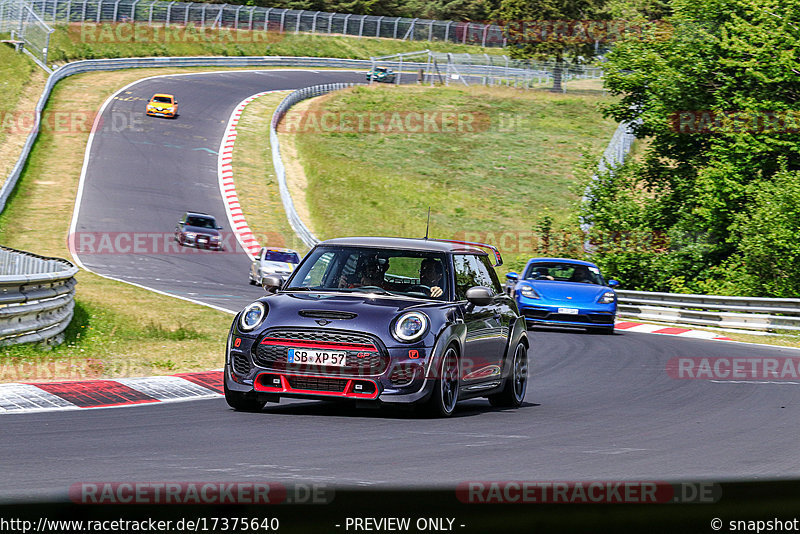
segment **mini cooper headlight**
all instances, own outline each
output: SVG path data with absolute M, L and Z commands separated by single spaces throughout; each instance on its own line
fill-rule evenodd
M 416 341 L 422 337 L 427 330 L 429 321 L 427 316 L 421 312 L 415 311 L 406 313 L 400 316 L 395 322 L 392 332 L 395 338 L 402 342 L 411 342 Z
M 523 285 L 520 289 L 520 294 L 524 297 L 534 299 L 540 299 L 541 297 L 532 286 L 527 285 Z
M 239 322 L 241 331 L 250 331 L 260 324 L 266 315 L 266 310 L 264 305 L 260 302 L 256 301 L 246 307 L 242 313 Z
M 615 300 L 615 293 L 610 291 L 609 291 L 607 292 L 606 292 L 599 298 L 598 303 L 605 304 L 613 303 Z

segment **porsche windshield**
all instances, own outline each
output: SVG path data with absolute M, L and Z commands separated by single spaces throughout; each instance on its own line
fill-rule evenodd
M 604 281 L 597 267 L 565 262 L 537 262 L 529 265 L 523 278 L 530 280 L 544 280 L 587 283 L 600 285 L 604 285 Z
M 317 247 L 309 255 L 291 278 L 286 290 L 340 291 L 357 293 L 370 292 L 425 298 L 447 299 L 448 294 L 449 267 L 444 253 L 404 250 L 391 250 L 360 247 Z

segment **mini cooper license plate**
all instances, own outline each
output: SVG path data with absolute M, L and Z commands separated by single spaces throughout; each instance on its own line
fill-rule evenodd
M 577 315 L 579 311 L 578 309 L 570 308 L 558 308 L 558 313 L 560 314 Z
M 342 367 L 346 365 L 347 352 L 326 351 L 299 349 L 288 349 L 288 362 L 296 364 L 337 366 Z

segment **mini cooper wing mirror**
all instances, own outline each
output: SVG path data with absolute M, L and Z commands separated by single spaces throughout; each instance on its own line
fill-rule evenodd
M 609 288 L 610 287 L 615 287 L 619 286 L 620 282 L 612 279 L 613 280 L 609 280 L 607 284 Z
M 509 280 L 514 281 L 518 281 L 519 277 L 518 273 L 514 272 L 510 272 L 506 274 L 506 278 Z
M 275 293 L 282 286 L 284 281 L 281 276 L 273 275 L 263 277 L 262 286 L 267 293 Z
M 476 306 L 485 306 L 491 304 L 495 296 L 493 291 L 489 288 L 482 286 L 474 286 L 476 287 L 469 288 L 466 293 L 466 298 L 468 302 Z

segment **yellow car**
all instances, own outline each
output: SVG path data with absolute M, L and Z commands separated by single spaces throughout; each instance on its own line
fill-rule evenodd
M 157 116 L 173 118 L 177 116 L 178 103 L 174 96 L 169 94 L 155 94 L 148 103 L 146 109 L 146 114 L 150 116 Z

